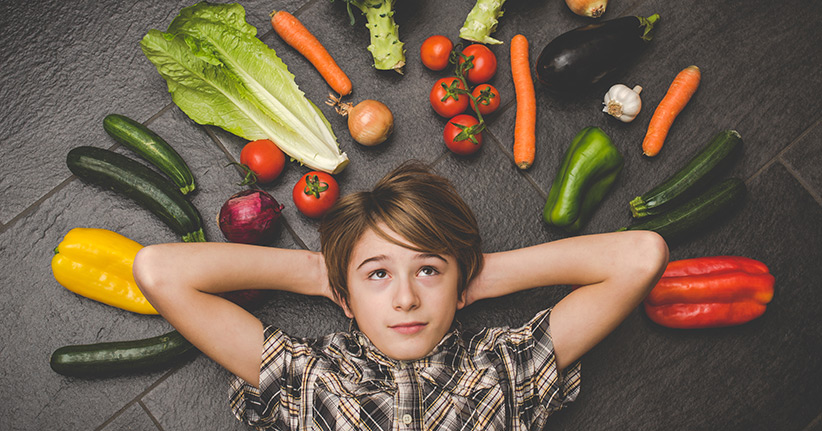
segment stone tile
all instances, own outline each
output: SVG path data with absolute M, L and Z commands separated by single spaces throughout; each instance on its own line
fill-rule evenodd
M 785 152 L 782 156 L 784 162 L 792 168 L 812 190 L 818 196 L 822 195 L 822 165 L 822 127 L 817 123 L 813 128 L 794 145 Z
M 135 403 L 119 415 L 111 422 L 101 429 L 101 431 L 146 431 L 159 429 L 139 403 Z
M 808 401 L 822 398 L 819 350 L 822 346 L 822 329 L 819 325 L 822 300 L 817 293 L 818 283 L 812 282 L 822 275 L 817 259 L 822 253 L 822 231 L 805 228 L 822 224 L 822 209 L 781 165 L 775 164 L 751 181 L 747 203 L 733 218 L 710 233 L 672 250 L 671 260 L 705 256 L 730 255 L 746 256 L 765 262 L 776 279 L 774 299 L 762 317 L 742 326 L 701 330 L 673 330 L 653 324 L 639 308 L 610 336 L 583 358 L 584 379 L 580 399 L 566 411 L 551 419 L 555 429 L 763 429 L 801 429 L 819 415 L 819 405 Z

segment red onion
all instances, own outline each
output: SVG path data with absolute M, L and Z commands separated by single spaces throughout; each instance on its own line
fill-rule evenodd
M 272 196 L 264 191 L 253 189 L 249 189 L 235 194 L 229 198 L 221 208 L 219 216 L 219 226 L 223 234 L 228 241 L 238 243 L 263 245 L 272 242 L 276 233 L 277 224 L 283 205 L 279 204 Z

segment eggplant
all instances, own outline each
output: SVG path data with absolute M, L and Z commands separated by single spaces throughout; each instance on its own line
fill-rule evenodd
M 549 91 L 562 95 L 572 94 L 582 92 L 611 77 L 635 59 L 652 38 L 654 25 L 659 18 L 658 13 L 648 17 L 628 16 L 582 27 L 569 31 L 557 37 L 545 46 L 537 60 L 536 73 L 538 79 Z

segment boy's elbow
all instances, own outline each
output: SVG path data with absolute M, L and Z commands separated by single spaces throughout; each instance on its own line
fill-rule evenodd
M 135 257 L 132 269 L 134 279 L 141 292 L 145 295 L 149 302 L 153 302 L 157 292 L 160 291 L 159 285 L 162 279 L 158 274 L 161 270 L 162 260 L 157 246 L 151 245 L 139 250 Z
M 635 245 L 635 249 L 638 255 L 636 258 L 637 269 L 640 274 L 649 281 L 650 286 L 647 288 L 650 290 L 665 270 L 669 259 L 669 250 L 666 242 L 662 236 L 655 232 L 651 231 L 638 231 Z

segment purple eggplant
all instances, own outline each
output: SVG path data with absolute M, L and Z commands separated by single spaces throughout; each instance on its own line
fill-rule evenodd
M 557 37 L 545 46 L 537 60 L 536 69 L 537 78 L 549 91 L 562 95 L 574 94 L 585 91 L 599 83 L 608 80 L 632 62 L 646 46 L 653 36 L 654 25 L 659 18 L 658 13 L 646 18 L 634 16 L 628 16 L 582 27 L 569 31 Z

